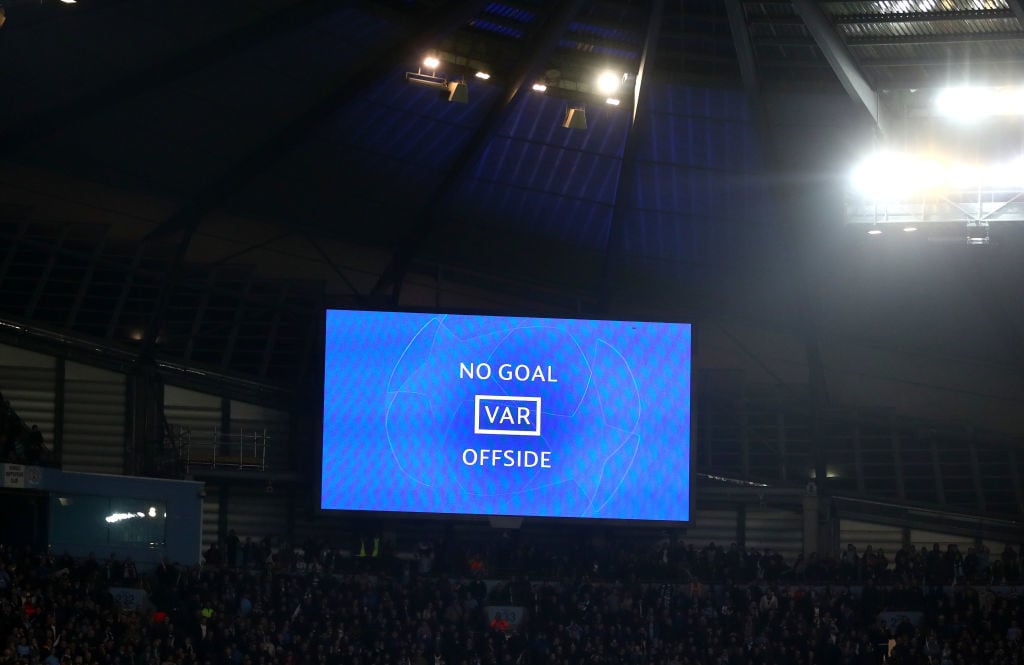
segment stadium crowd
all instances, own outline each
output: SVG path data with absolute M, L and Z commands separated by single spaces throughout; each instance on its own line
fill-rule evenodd
M 42 434 L 36 425 L 29 425 L 22 420 L 0 391 L 0 461 L 28 464 L 50 464 L 51 456 L 45 445 Z
M 481 552 L 441 543 L 421 543 L 413 560 L 394 557 L 380 541 L 369 537 L 356 545 L 353 556 L 308 542 L 303 548 L 286 547 L 272 539 L 242 543 L 232 533 L 224 548 L 211 547 L 203 567 L 181 567 L 166 563 L 141 576 L 132 562 L 90 557 L 83 561 L 25 550 L 0 549 L 0 664 L 232 665 L 311 664 L 394 665 L 660 664 L 669 665 L 862 665 L 885 662 L 902 665 L 1024 665 L 1024 601 L 1010 584 L 1020 580 L 1019 560 L 1011 548 L 996 557 L 977 550 L 960 559 L 953 549 L 901 551 L 883 568 L 878 551 L 859 553 L 848 548 L 836 562 L 807 557 L 802 569 L 771 553 L 741 547 L 658 543 L 644 551 L 626 544 L 579 545 L 574 551 L 555 555 L 508 538 Z M 144 587 L 152 604 L 143 612 L 118 606 L 110 588 Z M 486 605 L 523 606 L 527 620 L 518 624 L 486 613 Z M 496 583 L 491 568 L 501 566 L 506 571 Z

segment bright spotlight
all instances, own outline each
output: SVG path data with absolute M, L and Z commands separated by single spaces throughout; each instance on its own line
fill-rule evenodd
M 1024 89 L 1013 87 L 958 86 L 946 88 L 939 91 L 935 98 L 935 109 L 938 114 L 960 122 L 973 122 L 985 118 L 995 116 L 1020 115 L 1024 112 Z
M 881 229 L 873 228 L 874 229 L 870 229 L 867 233 L 874 236 L 876 235 L 880 235 L 882 234 L 882 230 Z
M 611 71 L 606 70 L 599 75 L 596 82 L 598 92 L 605 95 L 609 95 L 617 91 L 621 84 L 621 76 Z
M 537 92 L 545 92 L 547 88 L 546 84 L 540 83 L 534 83 L 532 86 L 532 90 L 536 91 Z
M 620 100 L 616 98 L 612 98 L 610 97 L 606 99 L 606 103 L 613 106 L 617 106 L 620 105 Z
M 430 69 L 435 69 L 439 66 L 440 62 L 438 58 L 433 56 L 429 56 L 424 59 L 423 64 L 426 67 Z
M 76 4 L 77 2 L 77 0 L 61 0 L 62 3 L 67 4 Z
M 909 233 L 915 232 L 918 230 L 917 227 L 912 226 L 908 226 L 908 227 L 903 228 L 903 231 Z
M 481 71 L 479 71 L 475 73 L 475 77 L 483 80 L 487 80 L 491 78 L 491 74 Z
M 943 178 L 942 168 L 938 163 L 930 160 L 889 152 L 880 152 L 869 157 L 854 168 L 851 177 L 853 187 L 863 195 L 878 200 L 885 200 L 909 197 L 940 185 Z

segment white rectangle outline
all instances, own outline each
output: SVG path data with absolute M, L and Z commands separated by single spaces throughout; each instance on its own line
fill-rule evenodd
M 474 405 L 474 434 L 495 434 L 515 436 L 541 436 L 541 397 L 522 397 L 487 395 L 476 395 Z M 501 401 L 518 402 L 532 402 L 536 404 L 536 426 L 535 430 L 527 431 L 482 429 L 480 426 L 480 403 L 482 399 Z

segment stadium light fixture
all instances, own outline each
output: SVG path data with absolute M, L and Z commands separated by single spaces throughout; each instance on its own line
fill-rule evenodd
M 491 76 L 488 72 L 478 71 L 475 73 L 475 77 L 484 80 L 488 80 L 492 77 Z
M 938 114 L 958 122 L 969 123 L 995 116 L 1018 116 L 1024 114 L 1024 88 L 1012 87 L 967 86 L 955 86 L 941 89 L 934 98 L 935 110 Z
M 864 160 L 854 168 L 851 177 L 853 187 L 863 195 L 879 200 L 883 200 L 911 196 L 940 185 L 942 178 L 942 168 L 936 161 L 902 154 L 882 151 L 870 156 Z
M 440 60 L 435 56 L 426 56 L 423 61 L 423 65 L 427 68 L 432 70 L 436 70 L 440 64 Z
M 596 82 L 597 89 L 600 94 L 606 95 L 610 95 L 619 90 L 622 82 L 622 76 L 609 70 L 605 70 L 598 75 Z
M 543 93 L 547 90 L 547 86 L 542 83 L 534 83 L 532 86 L 532 90 L 534 91 Z

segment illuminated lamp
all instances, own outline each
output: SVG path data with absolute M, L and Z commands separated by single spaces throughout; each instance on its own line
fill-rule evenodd
M 622 77 L 607 69 L 599 75 L 596 82 L 596 86 L 599 93 L 605 95 L 610 95 L 618 91 L 621 84 Z
M 990 240 L 989 233 L 989 229 L 987 223 L 967 223 L 967 245 L 988 245 Z

